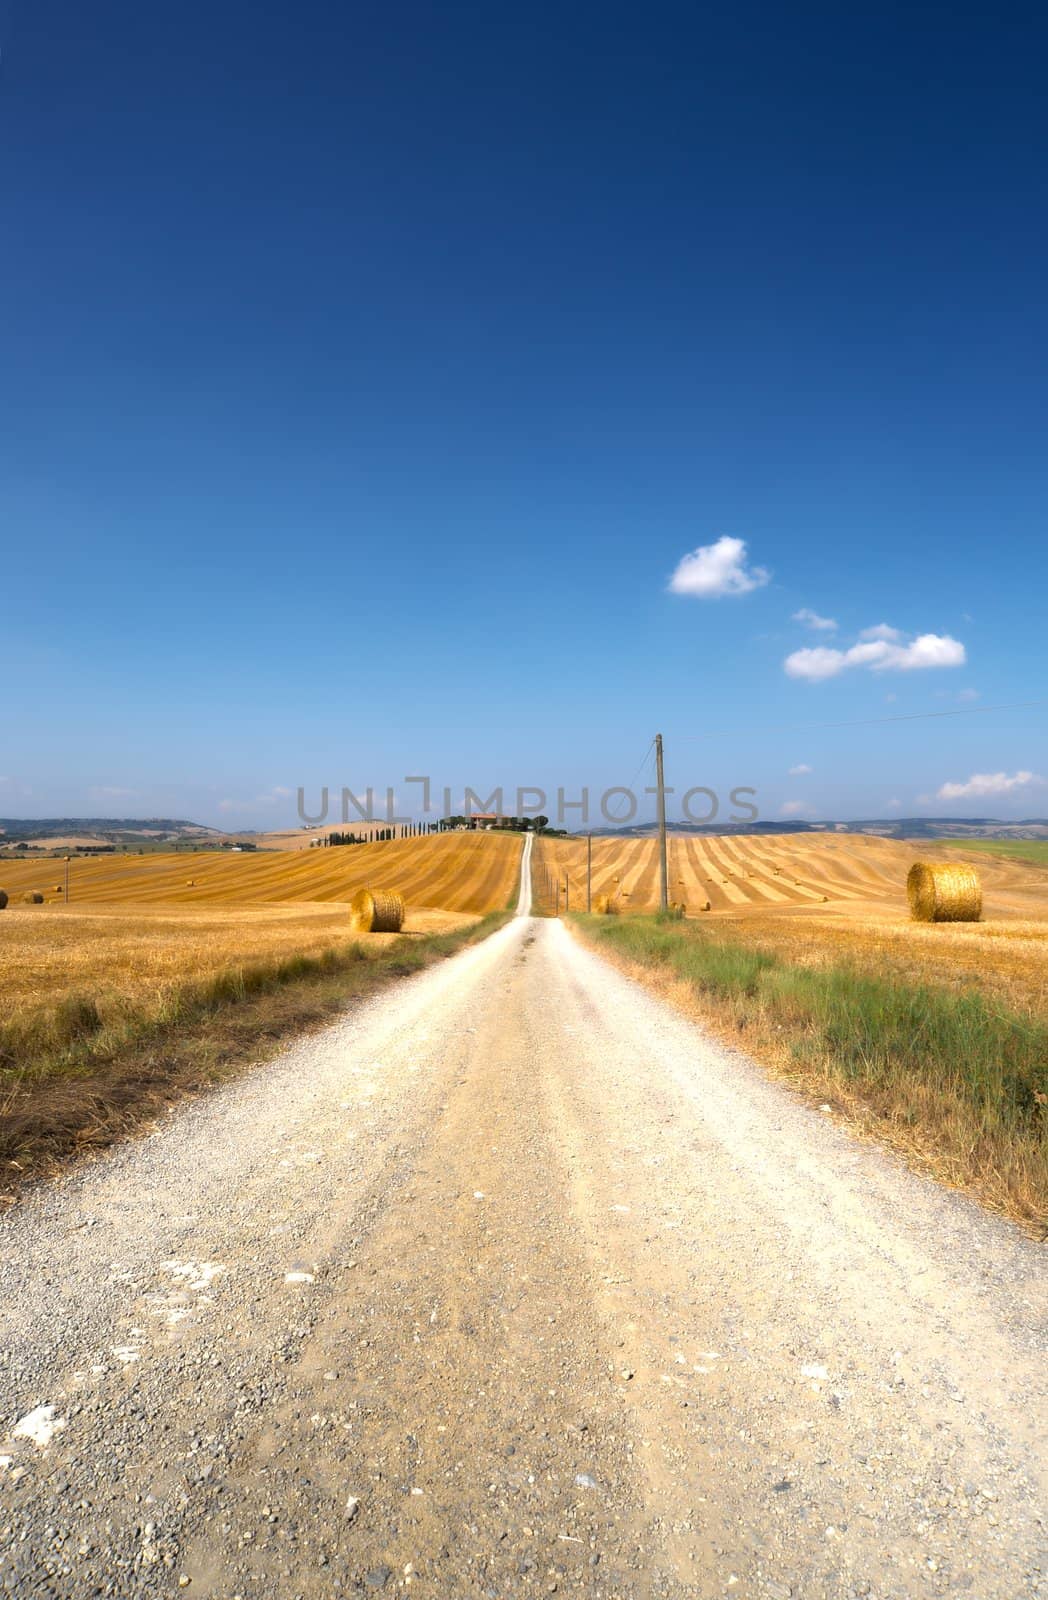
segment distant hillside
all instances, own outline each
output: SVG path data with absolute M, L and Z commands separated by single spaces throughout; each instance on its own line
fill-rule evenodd
M 227 836 L 218 830 L 181 819 L 160 818 L 142 819 L 63 817 L 30 819 L 0 818 L 0 848 L 83 849 L 110 847 L 118 849 L 171 848 L 183 843 L 205 844 L 224 840 Z
M 667 825 L 672 833 L 694 835 L 769 835 L 821 833 L 830 832 L 867 834 L 889 839 L 930 839 L 953 838 L 1016 840 L 1048 840 L 1048 819 L 1032 819 L 1010 822 L 984 818 L 913 818 L 881 819 L 838 821 L 815 821 L 779 820 L 750 823 L 715 822 L 710 824 L 671 822 Z M 648 822 L 617 828 L 606 828 L 593 831 L 627 837 L 649 837 L 656 832 L 655 824 Z

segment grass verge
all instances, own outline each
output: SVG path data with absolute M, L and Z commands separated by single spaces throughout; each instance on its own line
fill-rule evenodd
M 1048 866 L 1048 840 L 941 838 L 936 843 L 952 846 L 960 851 L 993 856 Z
M 490 935 L 509 919 L 509 911 L 495 912 L 466 928 L 422 938 L 402 938 L 372 949 L 357 941 L 313 955 L 299 954 L 223 970 L 169 989 L 155 1004 L 126 1002 L 103 1012 L 91 994 L 69 995 L 30 1022 L 0 1023 L 0 1198 L 9 1202 L 28 1179 L 53 1170 L 79 1153 L 103 1147 L 166 1111 L 177 1098 L 204 1090 L 269 1055 L 290 1038 L 332 1019 L 352 1000 L 367 996 L 394 980 L 414 973 Z
M 984 1202 L 1040 1232 L 1048 1231 L 1048 1022 L 1006 1008 L 976 992 L 882 977 L 846 962 L 809 967 L 785 960 L 773 952 L 722 936 L 709 927 L 645 917 L 614 919 L 578 917 L 575 923 L 597 947 L 618 957 L 640 976 L 657 974 L 711 1021 L 802 1089 L 832 1101 L 854 1122 L 896 1146 L 942 1180 L 977 1194 Z

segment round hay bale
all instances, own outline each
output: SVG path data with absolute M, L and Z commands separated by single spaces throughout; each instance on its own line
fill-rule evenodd
M 22 896 L 22 903 L 38 905 L 44 903 L 44 897 L 42 893 L 38 891 L 26 891 Z
M 907 879 L 907 892 L 913 919 L 925 922 L 975 922 L 980 920 L 982 912 L 982 890 L 978 873 L 973 867 L 962 864 L 917 862 L 910 868 Z
M 668 906 L 668 915 L 675 920 L 682 920 L 686 914 L 686 904 L 682 901 L 669 901 Z
M 709 912 L 712 909 L 710 900 L 708 898 L 704 903 L 701 909 L 705 912 Z
M 61 894 L 63 891 L 63 884 L 57 884 L 53 886 L 55 892 Z
M 350 903 L 351 919 L 354 931 L 362 933 L 397 933 L 401 930 L 405 913 L 404 899 L 400 894 L 392 891 L 365 889 L 357 890 Z
M 4 909 L 8 906 L 9 897 L 6 890 L 0 889 L 0 910 Z
M 186 886 L 192 887 L 195 886 L 195 880 L 190 879 L 186 881 Z
M 617 914 L 617 908 L 613 896 L 607 893 L 603 893 L 595 896 L 593 900 L 593 909 L 595 914 L 602 915 L 612 915 Z

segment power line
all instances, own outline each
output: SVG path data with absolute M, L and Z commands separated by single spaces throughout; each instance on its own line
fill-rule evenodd
M 648 763 L 650 759 L 655 746 L 655 739 L 653 738 L 650 742 L 636 770 L 626 789 L 632 790 L 636 781 Z
M 972 707 L 946 711 L 906 714 L 876 718 L 824 723 L 774 723 L 750 726 L 739 726 L 730 730 L 709 730 L 692 734 L 676 735 L 675 737 L 686 739 L 726 737 L 755 732 L 839 729 L 973 715 L 1044 706 L 1048 706 L 1047 699 L 990 706 Z
M 656 744 L 656 739 L 654 736 L 648 746 L 642 759 L 629 783 L 626 787 L 628 791 L 632 792 L 637 779 L 647 764 L 651 756 Z M 621 819 L 613 819 L 616 820 L 625 820 L 625 816 Z

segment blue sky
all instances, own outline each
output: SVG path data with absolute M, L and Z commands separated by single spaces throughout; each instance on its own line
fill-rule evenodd
M 762 815 L 1048 814 L 1045 707 L 852 728 L 802 727 L 1045 699 L 1046 464 L 1045 15 L 1036 8 L 484 6 L 58 5 L 0 6 L 0 581 L 3 591 L 0 815 L 168 814 L 245 827 L 293 821 L 295 789 L 394 784 L 416 772 L 455 788 L 627 784 L 659 727 L 676 787 L 753 785 Z

